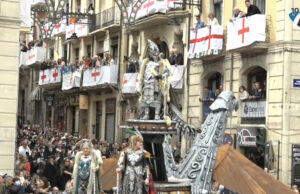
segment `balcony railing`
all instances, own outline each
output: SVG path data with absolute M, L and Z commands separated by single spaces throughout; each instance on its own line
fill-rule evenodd
M 61 70 L 60 68 L 53 68 L 49 69 L 41 70 L 39 73 L 39 84 L 40 86 L 45 85 L 61 83 L 62 79 Z
M 90 68 L 85 70 L 83 74 L 83 78 L 82 85 L 84 87 L 99 86 L 107 84 L 117 84 L 118 74 L 118 65 L 108 65 L 110 66 L 105 66 Z
M 266 111 L 266 100 L 265 99 L 261 100 L 241 101 L 241 123 L 244 124 L 263 124 L 265 123 Z
M 110 26 L 116 24 L 116 25 L 120 24 L 120 12 L 118 7 L 113 7 L 108 9 L 107 9 L 100 13 L 95 15 L 93 19 L 93 21 L 91 27 L 91 31 L 93 31 Z
M 36 64 L 38 64 L 42 63 L 45 59 L 46 50 L 42 47 L 38 47 L 36 46 L 26 52 L 20 52 L 20 65 L 29 66 Z

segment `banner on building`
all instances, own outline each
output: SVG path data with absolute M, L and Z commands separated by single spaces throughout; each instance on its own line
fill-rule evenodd
M 53 68 L 49 70 L 50 74 L 50 83 L 60 83 L 62 81 L 61 70 L 60 68 Z
M 122 93 L 125 94 L 136 94 L 137 92 L 137 90 L 139 82 L 138 77 L 138 73 L 125 73 L 123 77 L 122 88 Z
M 223 45 L 223 27 L 219 25 L 211 25 L 213 26 L 209 26 L 196 30 L 192 30 L 190 33 L 189 54 L 189 58 L 199 58 L 203 56 L 212 55 L 218 55 L 222 53 Z
M 87 110 L 88 108 L 88 96 L 86 95 L 80 95 L 79 98 L 79 109 L 83 110 Z
M 71 25 L 66 26 L 65 31 L 66 29 L 66 39 L 69 39 L 74 32 L 76 33 L 77 37 L 83 37 L 88 35 L 89 33 L 89 28 L 87 24 L 87 20 L 82 20 L 77 23 L 69 24 Z
M 171 85 L 173 89 L 183 89 L 184 72 L 184 66 L 182 65 L 177 65 L 179 66 L 172 65 L 171 68 L 172 77 L 171 80 Z
M 147 0 L 147 1 L 143 3 L 137 12 L 136 19 L 139 19 L 152 14 L 157 13 L 166 13 L 167 10 L 166 1 L 152 0 Z
M 39 72 L 39 85 L 42 86 L 40 85 L 45 85 L 50 83 L 50 69 L 45 69 L 47 70 L 43 70 Z
M 63 79 L 62 86 L 62 90 L 68 90 L 73 88 L 77 88 L 80 87 L 81 77 L 81 71 L 77 70 L 78 71 L 70 72 L 63 73 Z
M 232 22 L 228 22 L 227 29 L 227 47 L 226 45 L 227 50 L 231 50 L 243 47 L 250 45 L 255 42 L 265 42 L 266 38 L 266 16 L 261 14 L 257 14 L 252 16 L 240 18 Z
M 111 65 L 109 66 L 103 66 L 96 68 L 90 68 L 84 71 L 83 76 L 83 87 L 95 86 L 104 84 L 108 83 L 109 84 L 115 84 L 117 83 L 118 73 L 118 65 Z
M 45 54 L 46 50 L 42 47 L 34 47 L 28 51 L 27 52 L 27 63 L 25 64 L 30 65 L 37 63 L 41 63 L 44 62 L 45 58 Z
M 244 118 L 264 118 L 265 116 L 265 111 L 266 101 L 262 100 L 263 101 L 257 101 L 253 100 L 251 101 L 243 101 L 242 104 L 242 112 L 241 117 Z
M 55 26 L 53 30 L 54 31 L 53 34 L 56 35 L 63 33 L 67 32 L 66 31 L 66 21 L 67 23 L 66 19 L 64 19 L 57 24 Z
M 19 58 L 20 62 L 19 61 L 20 65 L 19 63 L 20 67 L 22 65 L 27 65 L 28 53 L 29 52 L 22 52 L 21 50 L 20 55 L 20 60 Z

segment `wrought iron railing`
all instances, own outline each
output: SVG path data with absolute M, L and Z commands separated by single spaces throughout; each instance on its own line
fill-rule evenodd
M 91 24 L 91 31 L 93 31 L 106 27 L 116 24 L 120 24 L 120 12 L 118 7 L 113 7 L 108 9 L 107 9 L 103 11 L 100 13 L 94 15 Z

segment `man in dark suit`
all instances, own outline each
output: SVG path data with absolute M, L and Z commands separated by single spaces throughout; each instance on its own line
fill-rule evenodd
M 246 0 L 245 3 L 245 4 L 247 8 L 247 12 L 245 15 L 245 13 L 242 15 L 247 17 L 250 16 L 257 14 L 261 14 L 261 12 L 257 6 L 251 4 L 250 0 Z
M 184 60 L 183 57 L 182 52 L 181 54 L 177 48 L 176 48 L 174 52 L 175 54 L 175 63 L 176 67 L 178 65 L 183 65 L 184 62 L 182 61 Z

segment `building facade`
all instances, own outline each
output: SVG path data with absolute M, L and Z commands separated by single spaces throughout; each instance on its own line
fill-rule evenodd
M 19 1 L 4 1 L 0 0 L 0 28 L 1 32 L 0 43 L 0 59 L 1 63 L 0 68 L 0 86 L 2 91 L 0 98 L 1 109 L 0 118 L 0 129 L 1 133 L 0 140 L 0 146 L 6 149 L 1 149 L 0 154 L 1 159 L 0 166 L 0 171 L 9 174 L 14 175 L 14 168 L 16 132 L 17 123 L 18 87 L 18 77 L 19 73 L 18 64 L 19 42 L 20 23 L 19 14 L 20 16 L 19 7 Z M 8 6 L 11 9 L 7 9 Z
M 139 15 L 134 25 L 127 27 L 123 23 L 119 8 L 114 1 L 106 1 L 70 0 L 68 5 L 71 12 L 81 11 L 85 13 L 91 3 L 95 10 L 80 24 L 88 26 L 88 31 L 82 32 L 77 31 L 78 39 L 72 41 L 71 36 L 77 25 L 66 27 L 64 31 L 52 36 L 46 43 L 46 59 L 52 58 L 56 60 L 63 57 L 67 61 L 74 63 L 87 56 L 92 57 L 97 55 L 102 56 L 109 52 L 114 61 L 114 70 L 102 70 L 98 74 L 108 73 L 117 74 L 113 81 L 108 81 L 103 84 L 85 85 L 85 74 L 81 71 L 82 85 L 66 90 L 62 89 L 64 80 L 60 83 L 40 84 L 41 92 L 41 99 L 39 103 L 41 108 L 40 120 L 36 119 L 45 125 L 47 121 L 54 127 L 59 125 L 69 132 L 112 142 L 121 140 L 125 135 L 120 126 L 126 125 L 126 119 L 135 118 L 139 115 L 138 108 L 138 96 L 136 92 L 128 93 L 123 90 L 128 77 L 136 76 L 137 71 L 128 71 L 128 62 L 124 62 L 124 55 L 141 63 L 143 59 L 147 57 L 147 38 L 155 41 L 167 59 L 176 48 L 185 57 L 182 66 L 183 74 L 175 74 L 174 81 L 182 80 L 182 85 L 174 90 L 177 102 L 182 108 L 182 114 L 188 123 L 200 128 L 203 122 L 204 104 L 199 101 L 199 97 L 204 97 L 203 89 L 207 86 L 213 90 L 224 88 L 233 91 L 237 98 L 239 97 L 239 87 L 243 85 L 250 94 L 254 83 L 259 83 L 265 92 L 264 97 L 258 101 L 240 101 L 240 109 L 232 115 L 228 122 L 227 135 L 235 147 L 260 166 L 267 169 L 287 185 L 295 183 L 297 166 L 292 156 L 292 145 L 299 144 L 299 90 L 297 85 L 300 75 L 299 69 L 300 57 L 299 48 L 300 28 L 293 28 L 293 23 L 289 15 L 292 10 L 300 7 L 299 1 L 293 0 L 286 1 L 264 0 L 252 2 L 266 15 L 266 40 L 262 42 L 256 42 L 249 46 L 228 51 L 224 45 L 222 53 L 212 56 L 204 56 L 197 59 L 188 59 L 190 32 L 196 23 L 195 16 L 200 13 L 202 20 L 208 23 L 208 14 L 213 12 L 224 29 L 224 40 L 222 44 L 226 45 L 227 37 L 227 25 L 232 16 L 234 6 L 247 13 L 244 1 L 201 0 L 191 6 L 189 1 L 182 5 L 178 6 L 170 1 L 164 1 L 165 10 L 151 12 L 150 4 L 145 3 L 141 8 L 146 10 L 143 16 Z M 38 75 L 41 82 L 40 66 L 32 70 L 29 80 L 34 80 L 33 76 Z M 180 138 L 182 145 L 182 156 L 188 148 L 190 142 Z M 253 135 L 252 143 L 249 138 L 246 142 L 241 140 Z M 97 69 L 91 69 L 93 75 L 97 76 Z M 174 137 L 174 142 L 179 140 Z

